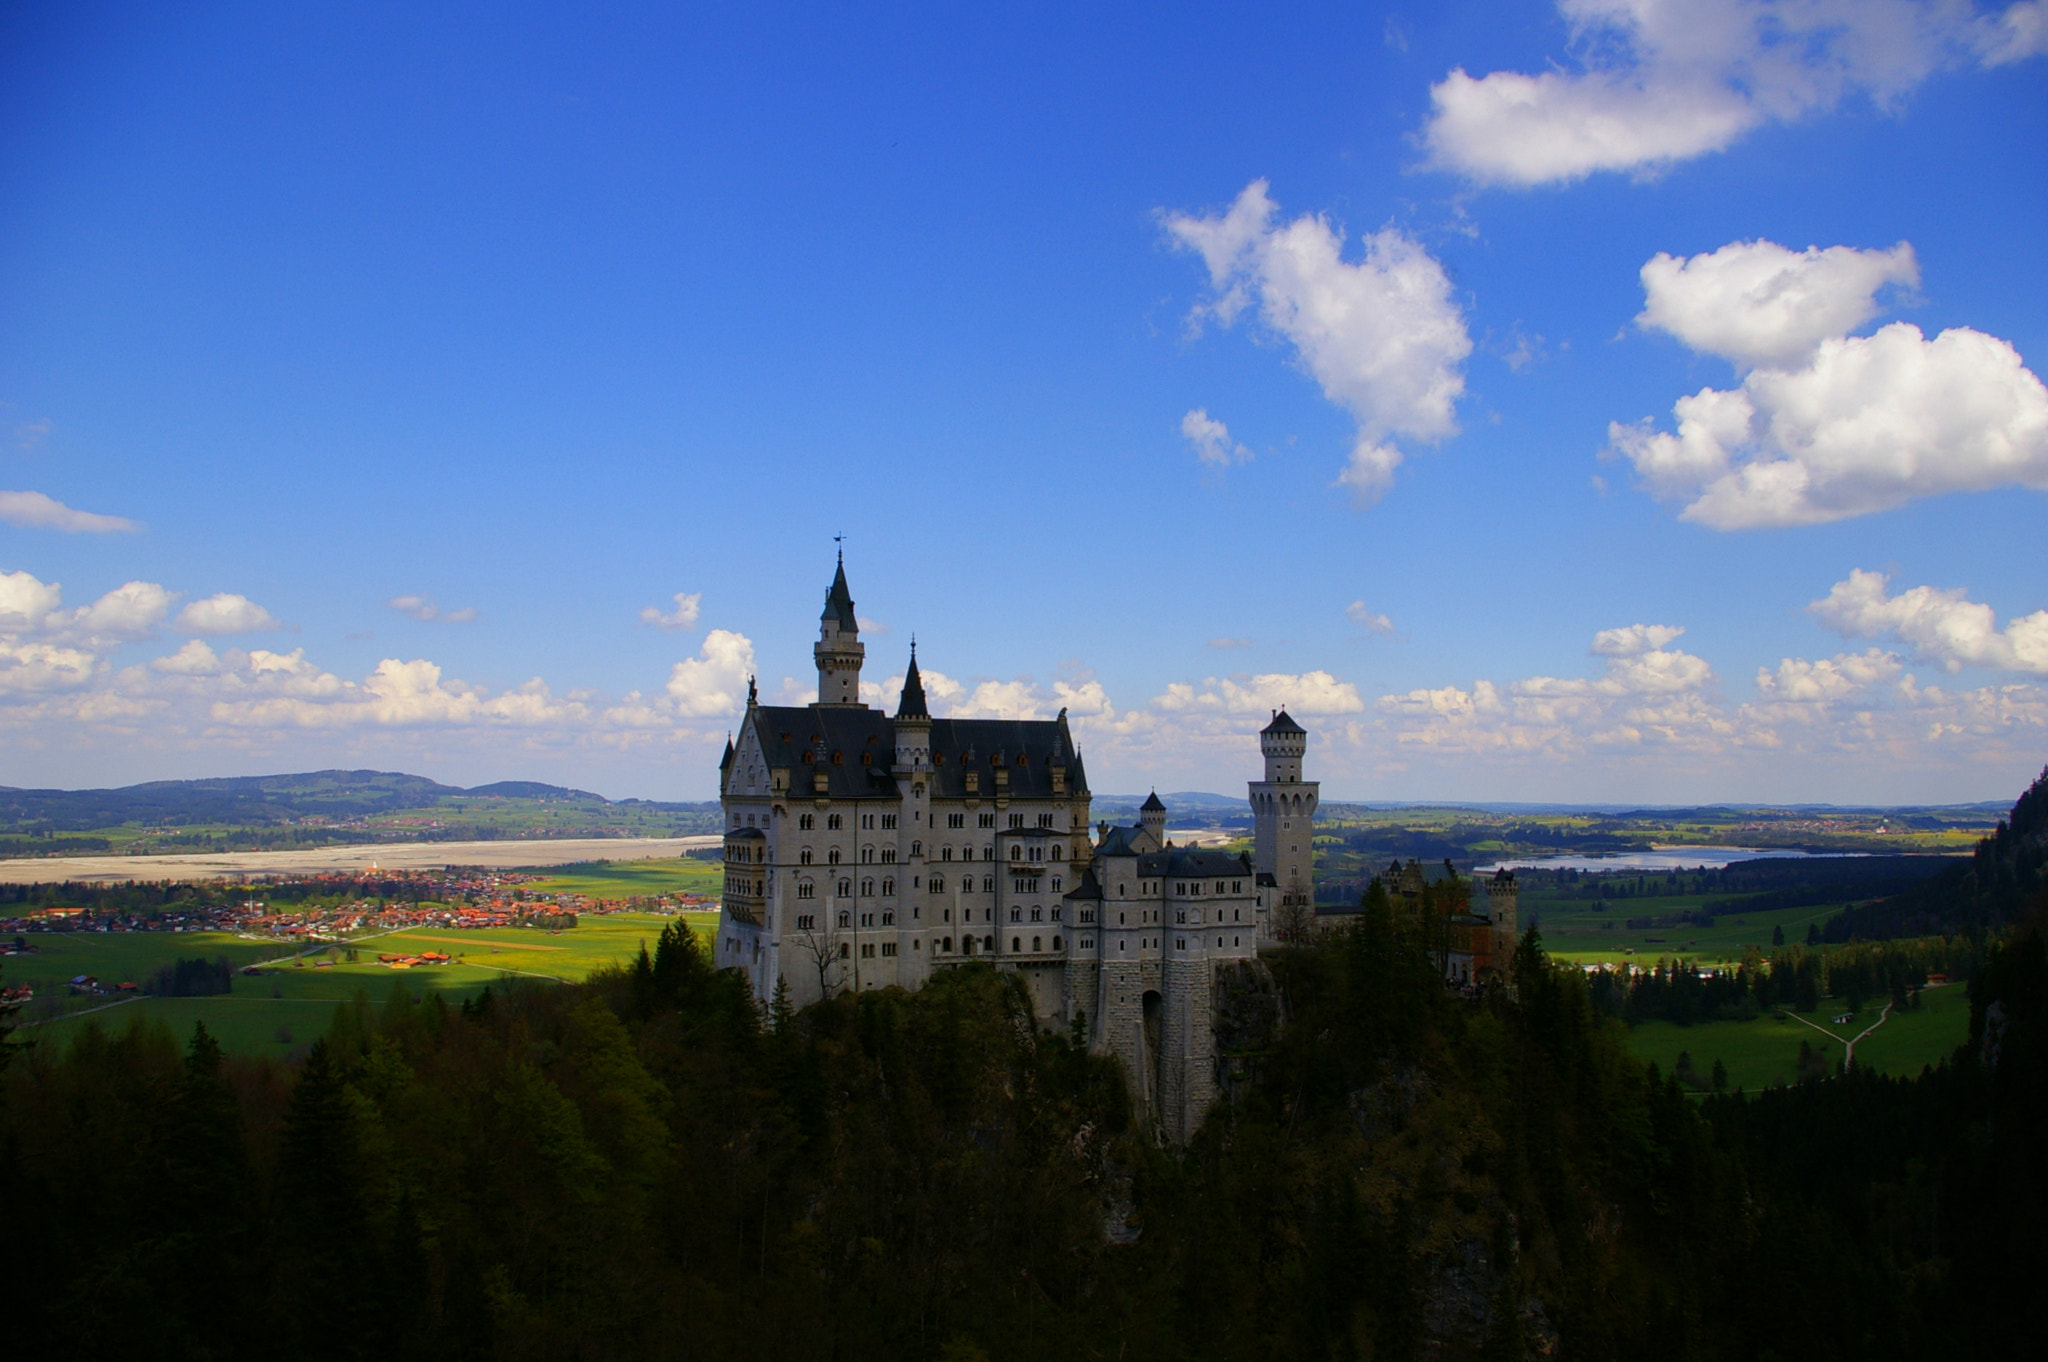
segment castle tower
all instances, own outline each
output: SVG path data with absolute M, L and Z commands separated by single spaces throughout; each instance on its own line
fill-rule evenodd
M 858 623 L 844 572 L 842 552 L 822 613 L 820 640 L 813 648 L 818 674 L 818 706 L 860 706 L 860 676 L 865 650 L 858 637 Z
M 1255 877 L 1265 893 L 1268 930 L 1279 931 L 1284 920 L 1314 913 L 1313 820 L 1319 800 L 1319 783 L 1301 779 L 1308 733 L 1284 711 L 1276 711 L 1270 724 L 1259 733 L 1266 779 L 1248 784 L 1248 797 L 1254 813 L 1255 843 Z
M 1508 975 L 1519 937 L 1518 908 L 1518 886 L 1513 870 L 1502 868 L 1486 884 L 1489 920 L 1492 934 L 1493 967 L 1504 977 Z
M 1167 814 L 1166 808 L 1154 790 L 1140 808 L 1140 827 L 1152 840 L 1152 850 L 1162 850 L 1166 844 L 1165 834 Z

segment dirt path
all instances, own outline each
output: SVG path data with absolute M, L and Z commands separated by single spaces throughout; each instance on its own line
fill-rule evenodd
M 112 1002 L 93 1007 L 49 1017 L 18 1023 L 19 1028 L 25 1028 L 68 1021 L 76 1018 L 111 1009 L 137 1000 L 138 995 L 118 999 Z
M 1837 1033 L 1810 1021 L 1787 1008 L 1785 1015 L 1817 1031 L 1835 1041 L 1842 1041 L 1845 1045 L 1844 1070 L 1853 1067 L 1854 1046 L 1880 1027 L 1888 1018 L 1893 1005 L 1888 1002 L 1877 1021 L 1854 1037 L 1845 1041 Z

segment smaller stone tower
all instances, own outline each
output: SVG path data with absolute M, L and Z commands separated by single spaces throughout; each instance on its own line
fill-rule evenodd
M 1519 938 L 1518 913 L 1518 886 L 1513 870 L 1503 868 L 1498 870 L 1486 883 L 1494 966 L 1504 976 L 1508 975 Z
M 813 647 L 818 676 L 818 706 L 844 707 L 861 705 L 860 678 L 865 649 L 858 636 L 858 623 L 844 570 L 842 553 L 822 612 L 820 641 Z
M 1300 930 L 1300 919 L 1314 917 L 1313 820 L 1319 801 L 1319 783 L 1301 779 L 1308 734 L 1305 729 L 1281 709 L 1259 735 L 1265 768 L 1265 780 L 1249 783 L 1248 796 L 1254 815 L 1256 877 L 1262 891 L 1266 933 L 1288 937 Z
M 1151 850 L 1162 850 L 1166 844 L 1165 832 L 1167 815 L 1165 806 L 1154 790 L 1140 809 L 1140 826 L 1152 842 Z

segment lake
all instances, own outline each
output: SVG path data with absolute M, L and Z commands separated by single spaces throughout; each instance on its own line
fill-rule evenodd
M 1576 855 L 1505 858 L 1476 867 L 1474 874 L 1487 874 L 1499 869 L 1572 869 L 1584 871 L 1628 871 L 1663 872 L 1687 869 L 1721 869 L 1735 862 L 1762 859 L 1804 859 L 1857 857 L 1867 852 L 1815 853 L 1793 849 L 1756 849 L 1716 846 L 1688 846 L 1680 847 L 1655 847 L 1646 851 L 1597 856 Z

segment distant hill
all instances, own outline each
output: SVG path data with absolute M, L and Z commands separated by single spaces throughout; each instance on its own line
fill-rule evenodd
M 1170 818 L 1192 815 L 1207 815 L 1213 813 L 1248 813 L 1248 803 L 1244 795 L 1231 796 L 1199 791 L 1160 792 L 1159 797 L 1168 809 Z M 1091 797 L 1091 808 L 1097 813 L 1127 810 L 1135 812 L 1150 795 L 1096 794 Z
M 411 774 L 368 770 L 327 770 L 305 773 L 145 783 L 121 788 L 76 790 L 0 788 L 0 832 L 80 832 L 131 825 L 271 827 L 315 817 L 341 820 L 399 812 L 459 807 L 462 800 L 564 801 L 601 808 L 615 803 L 591 792 L 535 782 L 505 781 L 464 790 Z M 717 805 L 630 800 L 618 802 L 639 812 L 698 814 L 716 811 Z

